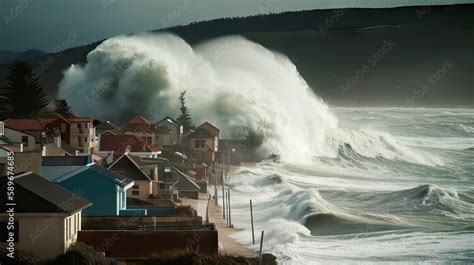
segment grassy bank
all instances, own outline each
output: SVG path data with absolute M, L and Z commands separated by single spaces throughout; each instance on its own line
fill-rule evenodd
M 213 265 L 217 264 L 221 265 L 235 265 L 239 264 L 250 265 L 258 265 L 260 259 L 227 255 L 208 256 L 192 251 L 182 251 L 178 250 L 153 254 L 150 258 L 141 260 L 120 260 L 104 257 L 98 253 L 91 247 L 81 243 L 72 246 L 66 253 L 51 260 L 40 260 L 33 252 L 21 250 L 17 250 L 15 259 L 8 258 L 4 249 L 0 250 L 0 264 L 36 265 L 65 265 L 69 264 L 82 265 L 189 265 Z M 270 254 L 264 254 L 261 264 L 268 265 L 276 265 L 276 258 Z

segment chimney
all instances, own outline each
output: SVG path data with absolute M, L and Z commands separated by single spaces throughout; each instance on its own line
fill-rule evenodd
M 150 169 L 150 175 L 149 175 L 152 180 L 157 182 L 158 180 L 158 169 L 156 166 L 152 169 Z

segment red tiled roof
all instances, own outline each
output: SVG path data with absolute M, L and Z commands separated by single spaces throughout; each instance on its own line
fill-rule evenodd
M 6 127 L 19 131 L 30 134 L 34 136 L 35 136 L 35 141 L 37 142 L 41 142 L 42 132 L 44 132 L 44 128 L 40 121 L 37 119 L 8 119 L 4 121 Z
M 139 115 L 137 116 L 136 116 L 127 122 L 126 124 L 146 124 L 150 125 L 151 124 L 147 119 L 140 115 Z
M 93 122 L 93 119 L 90 117 L 70 117 L 66 118 L 68 121 L 72 123 L 77 122 Z
M 164 127 L 157 127 L 154 125 L 148 124 L 128 123 L 123 126 L 120 130 L 123 133 L 127 131 L 136 132 L 140 132 L 153 133 L 158 134 L 169 133 L 170 131 L 168 128 Z
M 5 126 L 21 131 L 41 131 L 44 129 L 42 124 L 41 123 L 38 119 L 8 119 L 3 122 L 5 122 Z
M 158 152 L 162 150 L 160 148 L 147 142 L 143 139 L 139 137 L 132 135 L 102 135 L 100 141 L 100 151 L 114 151 L 114 155 L 120 155 L 126 152 L 128 146 L 130 148 L 130 152 Z

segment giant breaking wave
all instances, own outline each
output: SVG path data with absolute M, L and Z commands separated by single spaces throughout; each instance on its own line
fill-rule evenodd
M 314 155 L 337 157 L 340 146 L 348 144 L 357 152 L 365 156 L 404 160 L 424 164 L 432 164 L 436 162 L 431 158 L 413 151 L 397 143 L 388 135 L 375 132 L 356 132 L 337 129 L 337 120 L 329 111 L 327 106 L 313 92 L 298 72 L 295 65 L 285 56 L 239 36 L 225 37 L 209 41 L 193 47 L 180 38 L 170 34 L 139 34 L 131 36 L 119 36 L 106 40 L 87 55 L 87 63 L 83 66 L 73 65 L 66 71 L 59 90 L 59 97 L 67 99 L 76 113 L 114 121 L 120 123 L 138 114 L 144 115 L 154 120 L 170 115 L 176 115 L 179 108 L 177 98 L 180 92 L 186 90 L 187 101 L 195 122 L 210 121 L 223 129 L 223 137 L 242 138 L 252 133 L 264 139 L 258 151 L 263 156 L 278 152 L 284 161 L 309 163 Z

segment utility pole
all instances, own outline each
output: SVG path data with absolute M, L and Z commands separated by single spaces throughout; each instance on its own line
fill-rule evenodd
M 214 197 L 215 205 L 217 208 L 218 204 L 218 191 L 217 184 L 218 186 L 217 178 L 218 180 L 217 175 L 217 171 L 214 175 L 213 173 L 214 179 L 213 178 L 214 182 Z
M 223 211 L 223 219 L 227 218 L 226 217 L 226 212 L 225 214 L 226 209 L 225 200 L 225 186 L 223 170 L 221 167 L 220 171 L 221 177 L 222 194 Z
M 254 229 L 253 214 L 253 210 L 252 201 L 250 198 L 250 206 L 251 220 L 252 236 L 252 241 L 254 245 L 255 243 Z
M 229 226 L 232 227 L 233 227 L 231 217 L 231 198 L 230 187 L 228 190 L 228 212 Z
M 261 236 L 260 249 L 259 264 L 261 265 L 262 263 L 262 253 L 263 243 L 264 235 L 264 231 L 261 231 Z

